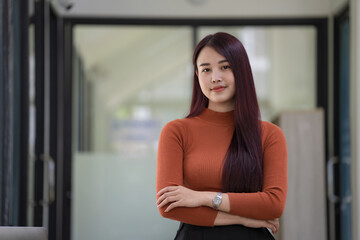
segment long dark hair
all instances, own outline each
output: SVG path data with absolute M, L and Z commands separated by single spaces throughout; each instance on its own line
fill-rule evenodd
M 194 75 L 192 100 L 189 114 L 187 118 L 193 117 L 199 115 L 208 105 L 208 100 L 202 92 L 199 84 L 199 80 L 196 74 L 197 68 L 197 59 L 200 52 L 205 46 L 211 47 L 228 60 L 234 75 L 235 81 L 235 103 L 234 114 L 235 130 L 231 142 L 224 160 L 222 178 L 223 192 L 254 192 L 261 191 L 263 182 L 263 162 L 261 138 L 261 128 L 260 113 L 256 95 L 252 72 L 247 54 L 241 42 L 235 37 L 226 33 L 219 32 L 215 34 L 207 36 L 200 41 L 196 47 L 193 55 Z

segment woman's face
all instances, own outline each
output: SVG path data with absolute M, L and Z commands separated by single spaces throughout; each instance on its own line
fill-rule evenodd
M 208 108 L 215 111 L 222 112 L 230 111 L 234 109 L 235 97 L 235 80 L 234 75 L 227 59 L 221 55 L 216 51 L 213 48 L 205 46 L 200 52 L 198 56 L 196 64 L 197 68 L 196 73 L 198 77 L 200 86 L 203 93 L 209 100 Z

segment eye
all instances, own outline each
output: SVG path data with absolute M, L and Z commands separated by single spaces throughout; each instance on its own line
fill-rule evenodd
M 232 68 L 228 65 L 224 65 L 222 68 L 225 70 L 230 69 Z
M 201 71 L 204 72 L 209 72 L 210 70 L 210 68 L 205 68 Z

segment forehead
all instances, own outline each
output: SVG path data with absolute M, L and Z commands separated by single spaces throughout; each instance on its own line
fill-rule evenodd
M 226 58 L 217 52 L 214 48 L 206 46 L 200 52 L 197 59 L 197 65 L 204 63 L 214 64 L 220 62 L 218 61 L 226 60 Z

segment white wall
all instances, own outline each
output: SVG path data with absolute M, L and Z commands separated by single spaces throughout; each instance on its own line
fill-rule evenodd
M 64 14 L 70 16 L 103 16 L 107 17 L 111 16 L 124 17 L 154 17 L 158 18 L 165 17 L 190 17 L 194 18 L 201 17 L 241 18 L 248 17 L 308 17 L 327 16 L 330 10 L 330 0 L 246 0 L 152 0 L 95 0 L 71 0 L 74 4 L 72 8 L 67 12 L 61 9 Z M 70 0 L 61 0 L 65 2 Z M 56 0 L 51 1 L 56 2 Z
M 331 8 L 333 14 L 337 14 L 340 11 L 345 7 L 348 2 L 349 4 L 349 0 L 330 0 Z

